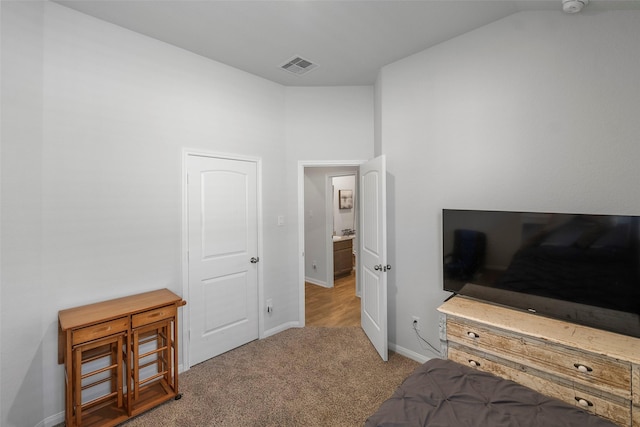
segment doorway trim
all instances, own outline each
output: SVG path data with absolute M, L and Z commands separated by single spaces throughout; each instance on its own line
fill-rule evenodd
M 299 287 L 299 326 L 304 327 L 306 322 L 305 299 L 305 237 L 304 182 L 304 171 L 306 167 L 358 167 L 366 162 L 366 160 L 309 160 L 305 161 L 298 161 L 298 237 L 299 259 L 299 271 L 298 275 Z
M 258 257 L 263 255 L 263 233 L 262 190 L 262 159 L 257 157 L 187 148 L 182 148 L 182 168 L 181 172 L 182 178 L 182 228 L 181 232 L 182 246 L 181 252 L 182 262 L 182 296 L 184 300 L 189 301 L 189 275 L 188 202 L 188 177 L 187 160 L 189 156 L 198 156 L 256 163 L 257 189 L 257 242 Z M 190 311 L 188 302 L 182 309 L 182 334 L 178 351 L 182 351 L 179 359 L 183 361 L 180 372 L 190 370 L 189 358 L 190 338 Z M 264 306 L 264 292 L 263 267 L 261 262 L 257 264 L 258 270 L 258 304 L 256 308 L 258 315 L 258 339 L 264 339 L 264 312 L 260 308 Z

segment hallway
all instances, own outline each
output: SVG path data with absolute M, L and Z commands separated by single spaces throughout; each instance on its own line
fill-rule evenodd
M 326 288 L 316 285 L 305 283 L 305 298 L 306 326 L 322 326 L 329 327 L 352 326 L 360 326 L 360 298 L 355 295 L 355 283 L 356 275 L 354 271 L 351 274 L 335 279 L 334 288 Z

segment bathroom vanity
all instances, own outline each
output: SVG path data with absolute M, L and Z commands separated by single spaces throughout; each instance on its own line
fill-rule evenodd
M 354 235 L 349 236 L 334 236 L 333 246 L 334 270 L 334 278 L 349 274 L 353 267 L 353 243 Z

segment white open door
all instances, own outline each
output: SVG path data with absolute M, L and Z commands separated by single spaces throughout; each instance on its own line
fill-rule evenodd
M 360 195 L 361 199 L 360 210 L 360 259 L 358 275 L 361 279 L 361 326 L 384 361 L 388 361 L 387 316 L 387 272 L 391 267 L 387 264 L 386 229 L 386 164 L 384 156 L 380 156 L 360 166 Z

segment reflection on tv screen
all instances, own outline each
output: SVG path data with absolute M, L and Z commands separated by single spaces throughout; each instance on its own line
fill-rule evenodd
M 466 284 L 514 292 L 631 313 L 640 313 L 640 247 L 639 217 L 631 216 L 459 210 L 443 210 L 444 290 L 461 293 Z

